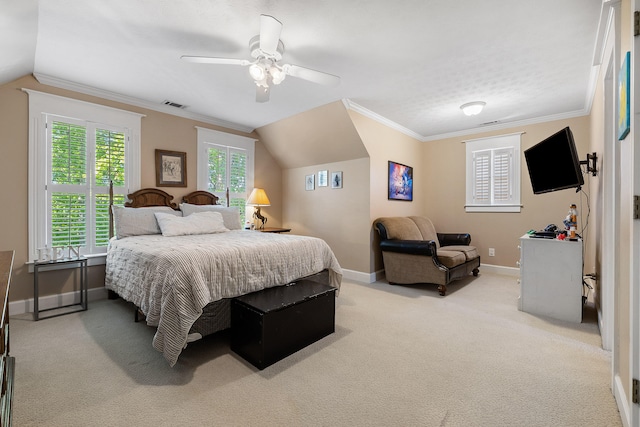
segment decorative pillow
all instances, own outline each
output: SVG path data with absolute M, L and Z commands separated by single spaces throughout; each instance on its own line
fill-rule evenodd
M 230 230 L 241 229 L 240 214 L 238 207 L 228 207 L 217 205 L 198 205 L 183 203 L 179 205 L 181 210 L 185 217 L 197 212 L 213 211 L 221 213 L 223 218 L 225 227 Z
M 162 212 L 176 216 L 181 216 L 181 212 L 173 209 L 167 206 L 161 206 L 134 208 L 118 206 L 113 205 L 112 209 L 114 220 L 115 235 L 119 239 L 131 236 L 141 235 L 158 234 L 161 232 L 154 214 L 156 212 Z
M 156 211 L 155 216 L 163 236 L 167 237 L 172 236 L 207 234 L 217 233 L 229 231 L 224 225 L 222 214 L 218 212 L 197 212 L 191 215 L 183 217 L 176 216 L 166 213 Z

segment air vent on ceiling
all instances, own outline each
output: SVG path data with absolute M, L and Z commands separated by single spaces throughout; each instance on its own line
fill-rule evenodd
M 162 102 L 164 103 L 162 104 L 177 108 L 181 109 L 185 109 L 186 107 L 187 106 L 178 103 L 167 100 L 166 100 Z
M 499 123 L 499 120 L 494 120 L 496 121 L 492 121 L 486 122 L 481 124 L 481 126 L 487 126 L 497 124 Z

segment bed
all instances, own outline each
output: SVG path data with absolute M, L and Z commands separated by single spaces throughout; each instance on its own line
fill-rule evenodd
M 108 290 L 133 303 L 145 315 L 147 324 L 157 328 L 153 341 L 154 348 L 161 352 L 171 366 L 175 365 L 181 352 L 189 341 L 228 328 L 230 324 L 230 301 L 235 297 L 270 287 L 294 283 L 303 277 L 328 284 L 339 289 L 342 278 L 342 271 L 331 249 L 321 238 L 243 230 L 233 215 L 233 208 L 217 205 L 217 197 L 208 192 L 198 191 L 185 196 L 179 208 L 173 200 L 172 196 L 162 190 L 152 188 L 140 190 L 127 196 L 131 200 L 122 207 L 113 207 L 115 234 L 110 240 L 106 261 L 105 285 Z M 184 234 L 181 227 L 196 220 L 203 221 L 204 234 Z M 176 228 L 166 224 L 180 224 Z M 212 222 L 215 228 L 208 232 Z

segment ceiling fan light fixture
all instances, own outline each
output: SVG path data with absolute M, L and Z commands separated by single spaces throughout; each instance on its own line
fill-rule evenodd
M 280 84 L 285 78 L 286 77 L 286 73 L 281 69 L 275 65 L 274 65 L 270 68 L 269 73 L 272 79 L 272 82 L 276 85 Z
M 476 115 L 480 113 L 485 105 L 486 105 L 486 103 L 481 101 L 476 101 L 464 104 L 459 108 L 463 111 L 465 115 L 470 116 Z
M 250 75 L 256 82 L 264 80 L 266 77 L 266 70 L 262 64 L 258 63 L 253 63 L 249 68 L 249 73 Z

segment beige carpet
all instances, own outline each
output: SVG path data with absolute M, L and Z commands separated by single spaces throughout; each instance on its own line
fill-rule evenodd
M 480 277 L 460 280 L 451 286 L 447 297 L 440 297 L 434 286 L 396 287 L 385 283 L 363 284 L 345 281 L 336 304 L 336 333 L 260 372 L 230 351 L 227 334 L 218 334 L 189 345 L 173 369 L 151 346 L 153 330 L 142 323 L 134 324 L 132 308 L 122 301 L 101 300 L 90 305 L 89 311 L 35 322 L 26 314 L 11 318 L 11 352 L 16 358 L 14 426 L 492 426 L 622 426 L 610 388 L 611 368 L 610 354 L 602 350 L 592 307 L 585 307 L 586 318 L 582 324 L 568 324 L 517 312 L 518 287 L 514 278 L 483 273 Z

